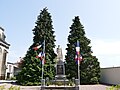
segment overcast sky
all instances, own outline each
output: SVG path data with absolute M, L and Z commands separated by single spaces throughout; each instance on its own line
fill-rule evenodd
M 59 45 L 62 47 L 63 51 L 64 54 L 67 42 L 67 37 L 69 34 L 70 29 L 68 28 L 72 25 L 72 20 L 75 16 L 79 16 L 81 22 L 84 27 L 86 33 L 86 37 L 90 39 L 93 52 L 93 55 L 97 55 L 96 56 L 99 60 L 101 68 L 102 67 L 111 67 L 120 66 L 120 9 L 120 0 L 58 0 L 18 0 L 1 0 L 0 3 L 0 26 L 4 28 L 5 30 L 6 37 L 6 41 L 11 44 L 8 55 L 7 60 L 11 62 L 15 62 L 20 59 L 18 58 L 20 57 L 24 57 L 25 54 L 31 44 L 33 43 L 32 38 L 33 40 L 33 34 L 32 29 L 34 28 L 37 17 L 42 9 L 46 6 L 48 8 L 48 12 L 51 13 L 52 18 L 53 22 L 53 25 L 56 37 L 56 46 Z

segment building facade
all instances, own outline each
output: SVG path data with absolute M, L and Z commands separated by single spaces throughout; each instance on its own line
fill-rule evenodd
M 7 65 L 6 73 L 6 79 L 10 79 L 14 77 L 20 72 L 20 68 L 18 67 L 18 63 L 15 63 L 7 62 L 7 63 L 6 67 Z
M 5 79 L 6 69 L 6 58 L 10 44 L 8 44 L 5 40 L 6 37 L 4 33 L 4 29 L 0 27 L 0 80 L 4 80 Z

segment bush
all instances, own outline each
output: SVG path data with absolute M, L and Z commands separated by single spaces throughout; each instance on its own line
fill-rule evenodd
M 8 89 L 11 90 L 20 90 L 20 87 L 14 86 L 12 86 Z
M 63 83 L 59 81 L 58 82 L 57 80 L 56 85 L 60 86 L 64 84 Z
M 3 86 L 0 86 L 0 90 L 20 90 L 20 87 L 16 86 L 12 86 L 9 88 L 5 88 L 5 85 L 1 85 Z
M 52 83 L 49 81 L 47 81 L 46 84 L 48 86 Z
M 93 77 L 92 79 L 91 77 L 90 83 L 93 84 L 99 83 L 98 78 L 97 77 Z
M 11 77 L 10 80 L 16 80 L 16 77 Z
M 109 90 L 120 90 L 120 85 L 115 85 L 117 86 L 112 86 L 106 89 Z
M 69 82 L 69 86 L 73 86 L 74 84 L 75 83 L 70 80 Z
M 0 90 L 4 90 L 5 88 L 5 86 L 3 84 L 1 87 L 0 85 Z

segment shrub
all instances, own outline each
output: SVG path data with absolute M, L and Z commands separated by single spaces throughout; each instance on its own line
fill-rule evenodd
M 115 85 L 117 86 L 112 86 L 107 88 L 107 90 L 120 90 L 120 85 Z
M 63 83 L 59 81 L 58 82 L 57 80 L 56 85 L 60 86 L 64 84 Z
M 4 90 L 5 88 L 5 86 L 3 84 L 1 87 L 0 85 L 0 90 Z
M 10 80 L 16 80 L 16 77 L 11 77 Z
M 20 87 L 18 86 L 12 86 L 9 88 L 5 88 L 5 85 L 1 85 L 3 86 L 0 86 L 0 90 L 20 90 Z

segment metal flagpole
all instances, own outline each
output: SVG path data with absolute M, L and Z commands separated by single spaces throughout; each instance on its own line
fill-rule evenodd
M 79 80 L 78 84 L 80 85 L 80 60 L 78 60 L 78 80 Z M 80 56 L 77 57 L 80 58 Z
M 43 46 L 43 53 L 44 57 L 42 59 L 42 85 L 46 84 L 45 83 L 44 78 L 44 66 L 45 54 L 45 41 L 44 39 Z
M 77 54 L 78 58 L 77 56 L 78 64 L 78 83 L 80 86 L 80 44 L 78 40 L 77 39 L 77 44 L 76 48 Z

